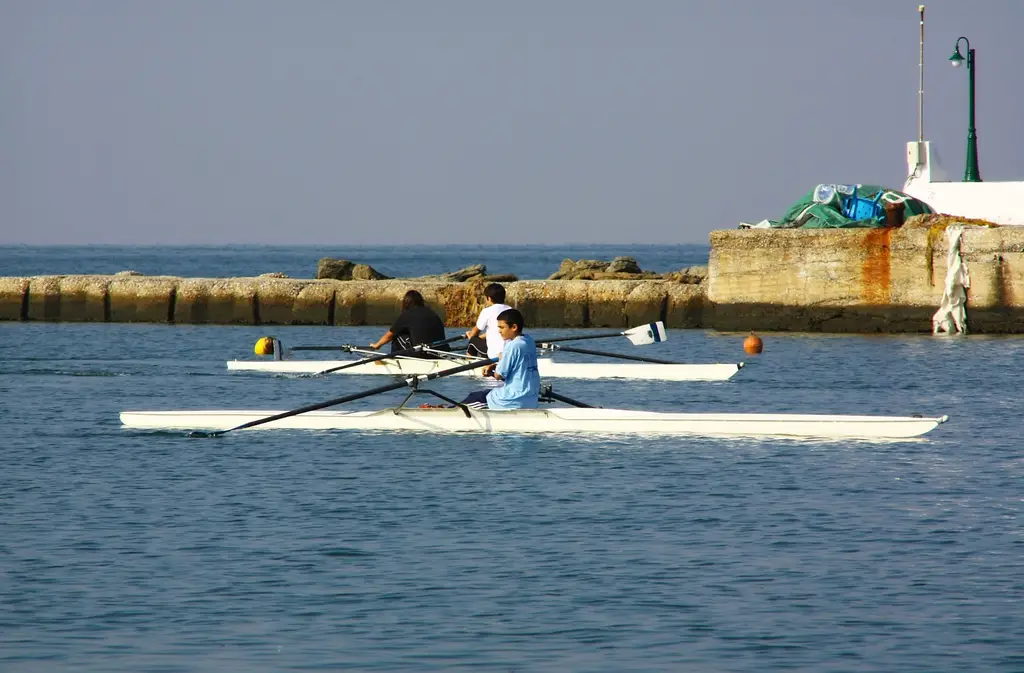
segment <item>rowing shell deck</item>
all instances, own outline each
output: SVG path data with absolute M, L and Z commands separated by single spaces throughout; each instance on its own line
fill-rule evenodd
M 549 358 L 538 358 L 538 368 L 541 378 L 603 379 L 612 378 L 676 381 L 720 381 L 730 379 L 744 364 L 662 364 L 636 363 L 622 364 L 556 362 Z M 428 374 L 449 369 L 465 363 L 447 360 L 398 357 L 354 366 L 332 373 L 343 374 L 370 374 L 399 376 L 417 374 Z M 246 361 L 234 360 L 227 362 L 227 369 L 235 371 L 254 371 L 278 374 L 315 374 L 328 369 L 353 363 L 357 360 L 288 360 Z M 480 376 L 480 372 L 475 370 L 455 374 L 461 376 Z
M 469 417 L 459 408 L 402 408 L 373 411 L 312 411 L 261 425 L 251 429 L 354 430 L 451 432 L 550 433 L 586 434 L 659 434 L 721 436 L 775 436 L 831 438 L 898 439 L 923 435 L 948 420 L 947 416 L 929 418 L 913 417 L 771 414 L 674 413 L 593 408 L 563 408 L 501 411 L 495 410 L 470 410 Z M 119 415 L 125 427 L 143 429 L 224 430 L 283 412 L 267 410 L 207 410 L 203 411 L 125 411 Z

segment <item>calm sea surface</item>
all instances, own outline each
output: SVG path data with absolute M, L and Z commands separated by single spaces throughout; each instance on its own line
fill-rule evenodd
M 643 269 L 660 272 L 675 271 L 687 266 L 707 264 L 710 247 L 706 245 L 624 245 L 515 246 L 371 246 L 343 248 L 326 246 L 206 246 L 184 247 L 136 246 L 0 246 L 0 276 L 27 276 L 53 274 L 113 274 L 123 270 L 134 270 L 146 275 L 167 275 L 187 277 L 246 277 L 280 271 L 292 278 L 314 278 L 319 258 L 331 257 L 369 264 L 382 273 L 395 277 L 411 277 L 451 272 L 471 264 L 484 263 L 491 274 L 515 274 L 524 279 L 546 278 L 555 272 L 564 258 L 609 260 L 620 255 L 634 256 Z
M 692 362 L 749 362 L 732 381 L 721 383 L 556 381 L 556 391 L 599 405 L 663 410 L 782 411 L 949 415 L 952 419 L 922 440 L 886 443 L 684 438 L 603 438 L 256 431 L 200 440 L 181 433 L 125 431 L 116 414 L 125 409 L 291 408 L 383 384 L 378 377 L 287 378 L 225 371 L 224 360 L 249 357 L 256 338 L 271 332 L 291 345 L 360 342 L 379 336 L 382 328 L 264 327 L 0 323 L 0 671 L 312 671 L 1024 671 L 1024 479 L 1024 400 L 1020 386 L 1023 338 L 766 334 L 764 355 L 744 356 L 741 335 L 670 330 L 668 342 L 642 349 L 649 355 Z M 36 272 L 108 271 L 65 252 Z M 183 269 L 151 249 L 154 273 L 229 275 Z M 459 378 L 433 384 L 452 396 L 470 391 L 473 381 Z M 395 392 L 352 404 L 363 410 L 399 401 Z M 380 269 L 415 254 L 381 249 Z M 600 341 L 604 349 L 628 352 L 626 339 Z M 251 262 L 254 272 L 289 269 Z

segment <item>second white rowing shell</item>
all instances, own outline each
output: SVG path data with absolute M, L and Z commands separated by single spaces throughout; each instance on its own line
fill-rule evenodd
M 729 379 L 743 367 L 743 363 L 714 364 L 594 363 L 579 363 L 557 362 L 549 358 L 538 358 L 539 375 L 543 378 L 604 379 L 611 378 L 676 381 L 720 381 Z M 340 374 L 369 374 L 398 376 L 418 374 L 429 374 L 453 368 L 465 363 L 449 360 L 398 357 L 367 363 L 334 372 Z M 316 374 L 325 370 L 356 362 L 356 360 L 234 360 L 227 362 L 227 369 L 237 371 L 254 371 L 278 374 Z M 477 369 L 455 375 L 464 376 L 481 376 Z

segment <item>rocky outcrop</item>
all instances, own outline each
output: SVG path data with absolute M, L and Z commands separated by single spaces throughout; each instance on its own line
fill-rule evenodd
M 388 280 L 392 278 L 377 271 L 371 266 L 364 264 L 356 264 L 352 270 L 352 280 L 369 280 L 373 281 L 382 280 Z
M 322 258 L 318 261 L 316 277 L 318 279 L 351 280 L 354 263 L 348 260 L 328 258 Z
M 473 282 L 477 281 L 486 282 L 516 282 L 517 276 L 510 274 L 500 274 L 496 275 L 488 274 L 485 264 L 474 264 L 455 271 L 442 274 L 425 276 L 408 280 L 426 281 L 433 282 Z
M 486 266 L 483 264 L 474 264 L 453 272 L 442 274 L 438 279 L 450 282 L 465 282 L 472 279 L 482 279 L 486 274 Z
M 643 273 L 636 259 L 628 256 L 621 256 L 613 259 L 607 266 L 606 271 L 610 273 L 615 273 L 638 274 Z
M 316 279 L 329 279 L 346 281 L 355 280 L 387 280 L 391 278 L 377 271 L 368 265 L 355 263 L 343 259 L 321 258 L 318 263 Z
M 687 267 L 679 271 L 662 274 L 663 279 L 677 283 L 697 285 L 705 281 L 708 275 L 708 267 L 705 265 L 698 265 Z
M 643 271 L 635 259 L 627 256 L 619 256 L 609 262 L 598 260 L 577 260 L 565 259 L 555 273 L 549 276 L 548 280 L 630 280 L 657 279 L 661 278 L 661 274 Z

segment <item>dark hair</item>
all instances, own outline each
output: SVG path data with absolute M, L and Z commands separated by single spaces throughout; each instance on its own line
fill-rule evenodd
M 506 292 L 503 286 L 497 283 L 490 283 L 485 287 L 483 292 L 484 296 L 491 299 L 496 304 L 505 302 Z
M 518 326 L 520 332 L 522 332 L 524 325 L 524 319 L 520 311 L 514 308 L 510 308 L 503 311 L 497 316 L 497 320 L 503 321 L 510 326 Z
M 404 311 L 414 307 L 420 307 L 424 306 L 424 300 L 422 295 L 416 290 L 408 290 L 404 296 L 402 302 L 402 310 Z

